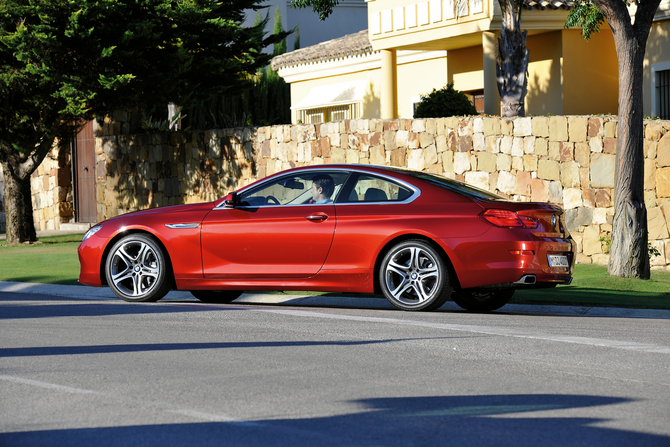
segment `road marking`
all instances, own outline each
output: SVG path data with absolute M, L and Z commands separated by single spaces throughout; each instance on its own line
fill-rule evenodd
M 171 408 L 161 408 L 166 412 L 180 415 L 211 422 L 222 422 L 238 424 L 240 425 L 257 426 L 262 424 L 253 422 L 249 422 L 229 417 L 224 415 L 202 412 L 190 409 L 174 409 L 172 405 L 156 402 L 141 401 L 145 405 L 156 407 L 171 407 Z M 0 375 L 0 380 L 52 390 L 73 394 L 84 394 L 108 397 L 129 397 L 134 400 L 133 396 L 116 395 L 108 393 L 91 390 L 72 387 L 46 382 L 5 375 Z
M 0 375 L 0 380 L 1 380 L 44 388 L 64 392 L 72 394 L 82 394 L 105 395 L 105 393 L 100 392 L 96 391 L 77 388 L 55 384 L 39 381 L 27 379 L 12 376 Z
M 659 345 L 626 341 L 622 341 L 585 337 L 552 334 L 536 332 L 529 332 L 516 329 L 497 327 L 440 323 L 415 321 L 389 318 L 356 316 L 298 310 L 270 309 L 253 308 L 249 310 L 305 317 L 333 319 L 391 324 L 432 328 L 474 333 L 552 341 L 603 347 L 652 353 L 670 354 L 670 347 Z

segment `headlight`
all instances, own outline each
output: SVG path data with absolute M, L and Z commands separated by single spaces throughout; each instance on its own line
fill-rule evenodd
M 85 241 L 100 230 L 102 229 L 102 225 L 96 225 L 88 230 L 84 235 L 82 241 L 82 242 Z

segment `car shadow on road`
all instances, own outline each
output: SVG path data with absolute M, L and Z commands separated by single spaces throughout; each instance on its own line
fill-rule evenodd
M 606 421 L 599 415 L 603 407 L 628 403 L 631 399 L 588 395 L 527 394 L 523 395 L 510 395 L 407 397 L 368 399 L 350 402 L 361 409 L 355 413 L 318 418 L 189 423 L 48 430 L 0 434 L 0 445 L 23 446 L 67 445 L 72 446 L 232 446 L 294 447 L 305 446 L 380 446 L 396 447 L 419 446 L 489 446 L 502 447 L 573 446 L 578 445 L 599 446 L 624 445 L 667 446 L 670 438 L 658 435 L 600 427 L 595 425 Z M 566 417 L 566 411 L 580 409 L 580 414 L 595 415 L 590 417 Z

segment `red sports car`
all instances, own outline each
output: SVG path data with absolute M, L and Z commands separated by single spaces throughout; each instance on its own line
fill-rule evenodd
M 570 284 L 574 260 L 574 243 L 561 222 L 562 210 L 550 204 L 514 202 L 458 181 L 423 172 L 368 165 L 320 165 L 287 170 L 261 180 L 214 202 L 182 205 L 138 211 L 106 220 L 87 231 L 78 250 L 81 266 L 79 282 L 93 286 L 109 285 L 117 296 L 126 301 L 157 301 L 173 288 L 190 291 L 197 299 L 207 302 L 231 302 L 247 290 L 302 290 L 367 293 L 381 293 L 396 307 L 405 310 L 435 310 L 450 298 L 463 308 L 476 311 L 493 311 L 509 301 L 516 289 Z

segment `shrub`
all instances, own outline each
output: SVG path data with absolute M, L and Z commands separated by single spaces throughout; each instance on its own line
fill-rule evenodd
M 467 95 L 460 91 L 454 89 L 453 83 L 449 83 L 447 86 L 439 90 L 433 89 L 432 92 L 426 95 L 421 95 L 421 100 L 418 105 L 414 114 L 414 118 L 430 118 L 469 115 L 477 115 L 477 110 L 470 101 Z

